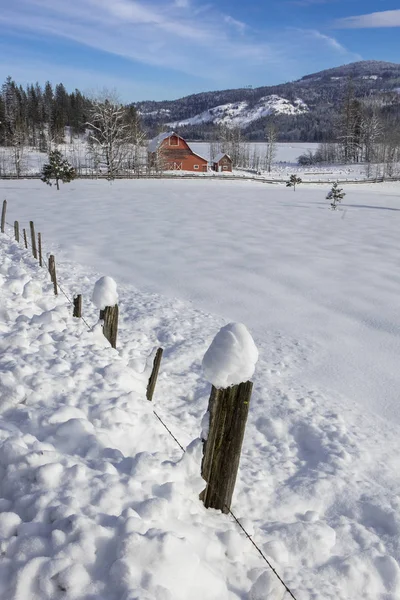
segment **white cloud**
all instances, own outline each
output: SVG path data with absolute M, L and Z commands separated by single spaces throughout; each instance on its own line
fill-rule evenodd
M 186 89 L 182 79 L 171 74 L 171 82 L 179 79 L 182 86 L 168 89 L 160 82 L 160 92 L 174 98 L 193 91 L 193 82 L 197 80 L 197 89 L 221 89 L 246 85 L 264 85 L 293 79 L 316 67 L 334 66 L 334 60 L 339 54 L 341 62 L 360 59 L 358 55 L 352 54 L 334 38 L 317 31 L 282 28 L 255 29 L 229 15 L 220 12 L 211 4 L 200 4 L 198 0 L 15 0 L 0 11 L 1 31 L 19 36 L 21 61 L 33 59 L 35 54 L 28 54 L 24 40 L 35 41 L 36 55 L 40 60 L 45 60 L 39 44 L 43 40 L 55 48 L 46 57 L 50 69 L 60 63 L 58 79 L 63 79 L 67 57 L 56 43 L 57 39 L 76 44 L 74 49 L 71 43 L 70 68 L 79 63 L 75 57 L 84 46 L 132 61 L 125 65 L 126 79 L 131 81 L 142 72 L 143 85 L 152 79 L 151 69 L 144 75 L 143 65 L 183 73 L 189 77 Z M 102 66 L 100 54 L 98 66 L 93 66 L 92 70 L 98 69 L 100 81 L 104 80 L 108 69 Z M 13 55 L 3 43 L 3 56 Z M 39 77 L 33 72 L 32 79 Z
M 308 29 L 292 28 L 293 31 L 297 31 L 301 36 L 307 40 L 313 40 L 318 43 L 319 42 L 324 46 L 331 50 L 336 54 L 339 54 L 346 57 L 346 59 L 350 61 L 355 61 L 363 59 L 358 53 L 354 53 L 350 51 L 342 44 L 335 38 L 326 34 L 320 32 L 320 31 L 312 29 Z
M 147 64 L 176 69 L 191 74 L 195 71 L 200 75 L 220 75 L 220 69 L 213 65 L 215 56 L 229 69 L 234 69 L 233 62 L 251 60 L 256 64 L 261 64 L 274 57 L 273 48 L 265 42 L 237 37 L 231 26 L 244 30 L 244 25 L 230 17 L 227 22 L 215 9 L 195 15 L 187 0 L 161 1 L 148 2 L 129 0 L 56 0 L 14 0 L 13 4 L 0 12 L 0 22 L 4 31 L 7 26 L 19 31 L 64 38 L 88 46 Z
M 240 21 L 235 19 L 228 15 L 227 14 L 224 18 L 225 24 L 226 22 L 229 26 L 230 25 L 236 29 L 241 33 L 242 33 L 246 30 L 247 26 L 246 24 Z
M 348 53 L 347 49 L 334 38 L 325 34 L 323 34 L 320 32 L 316 30 L 309 30 L 309 34 L 315 38 L 323 41 L 324 42 L 333 49 L 341 53 Z
M 349 17 L 337 20 L 334 25 L 339 28 L 377 28 L 396 27 L 400 27 L 400 9 L 395 10 L 391 10 Z

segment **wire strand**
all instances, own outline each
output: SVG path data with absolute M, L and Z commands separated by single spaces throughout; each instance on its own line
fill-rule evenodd
M 223 507 L 227 509 L 228 512 L 245 535 L 271 570 L 293 600 L 297 600 L 293 593 L 276 570 L 272 565 L 263 552 L 255 542 L 251 536 L 248 532 L 240 522 L 238 518 L 233 512 L 230 507 L 223 503 Z M 153 412 L 154 414 L 168 432 L 173 439 L 184 453 L 186 453 L 186 450 L 172 433 L 168 427 L 155 411 L 154 409 Z M 210 486 L 219 499 L 222 500 L 220 495 L 213 486 L 206 482 L 208 486 Z
M 276 570 L 272 565 L 258 545 L 255 542 L 251 536 L 241 523 L 229 506 L 223 503 L 223 507 L 227 509 L 228 512 L 234 520 L 237 525 L 259 554 L 282 585 L 293 600 L 297 600 L 293 593 Z M 153 413 L 166 430 L 171 437 L 183 452 L 186 453 L 185 449 L 174 435 L 166 424 L 157 413 L 154 409 Z M 73 303 L 61 286 L 57 280 L 57 285 L 69 303 L 73 306 Z M 213 487 L 213 491 L 221 501 L 223 499 Z M 83 321 L 89 329 L 91 329 L 85 319 L 81 317 Z M 12 236 L 5 232 L 8 236 L 12 240 Z M 12 226 L 6 221 L 6 225 Z M 46 268 L 44 264 L 42 268 Z M 207 481 L 207 485 L 211 486 Z M 29 242 L 27 240 L 28 245 L 29 247 Z M 48 267 L 48 260 L 47 265 Z
M 57 286 L 65 297 L 71 306 L 73 306 L 73 302 L 64 290 L 60 283 L 58 279 L 57 280 Z M 48 270 L 49 266 L 49 261 L 46 256 L 46 262 L 45 260 L 41 266 L 39 263 L 39 267 L 43 268 L 47 270 Z M 90 331 L 92 328 L 87 322 L 85 318 L 82 316 L 80 317 Z M 26 237 L 26 241 L 28 248 L 32 248 L 32 244 L 29 240 L 27 235 Z M 8 232 L 4 232 L 10 239 L 16 241 Z M 4 222 L 11 228 L 15 227 L 12 225 L 7 221 Z

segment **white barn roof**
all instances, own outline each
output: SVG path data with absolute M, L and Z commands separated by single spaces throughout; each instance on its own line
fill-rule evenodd
M 148 145 L 148 152 L 156 152 L 163 141 L 173 135 L 179 135 L 172 131 L 171 132 L 167 132 L 161 133 L 150 141 Z
M 218 154 L 216 158 L 215 158 L 213 162 L 218 162 L 223 158 L 226 156 L 230 160 L 231 160 L 230 156 L 228 154 L 224 153 L 219 153 L 221 154 Z

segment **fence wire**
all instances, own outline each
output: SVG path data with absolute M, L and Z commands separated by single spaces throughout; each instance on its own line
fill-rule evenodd
M 297 600 L 292 591 L 284 581 L 272 565 L 263 552 L 253 539 L 247 530 L 243 526 L 238 518 L 233 512 L 229 506 L 224 503 L 223 505 L 234 520 L 238 526 L 257 551 L 273 573 L 285 589 L 285 592 L 287 592 L 293 600 Z M 153 409 L 153 413 L 162 424 L 172 438 L 184 453 L 186 453 L 186 450 L 172 433 L 171 431 L 165 423 Z M 211 487 L 220 500 L 222 500 L 220 494 L 216 491 L 214 487 L 207 482 L 204 484 Z
M 289 595 L 293 600 L 297 600 L 293 593 L 276 570 L 272 565 L 261 549 L 256 543 L 229 506 L 224 503 L 224 506 L 237 525 L 247 538 L 276 577 Z M 170 436 L 183 452 L 186 453 L 184 446 L 180 443 L 171 430 L 161 418 L 154 409 L 153 413 L 166 430 Z M 69 304 L 73 306 L 73 302 L 57 280 L 57 286 L 65 297 Z M 91 328 L 84 317 L 80 317 L 90 331 Z M 26 240 L 28 247 L 32 248 L 32 244 L 26 235 Z M 4 232 L 12 241 L 16 241 L 8 232 L 4 231 Z M 6 221 L 5 222 L 12 230 L 15 226 Z M 213 492 L 221 499 L 222 499 L 214 487 Z M 49 262 L 47 258 L 47 271 Z M 42 268 L 46 268 L 46 266 L 42 264 Z M 206 481 L 205 484 L 210 485 Z
M 57 278 L 57 287 L 65 297 L 71 306 L 75 305 L 74 304 L 59 282 L 58 276 Z M 47 270 L 49 270 L 49 260 L 47 255 L 45 260 L 46 264 L 40 265 L 38 261 L 38 265 Z M 27 235 L 26 236 L 26 241 L 27 247 L 32 249 L 32 244 Z M 89 330 L 93 329 L 87 322 L 85 318 L 81 316 L 82 321 L 83 321 Z M 4 232 L 12 241 L 16 241 L 14 237 L 10 234 L 5 231 Z M 12 229 L 15 227 L 7 221 L 4 222 Z M 24 243 L 25 245 L 25 238 Z M 43 260 L 43 255 L 42 258 Z

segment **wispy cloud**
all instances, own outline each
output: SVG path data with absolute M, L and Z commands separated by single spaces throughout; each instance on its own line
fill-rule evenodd
M 320 5 L 330 3 L 337 1 L 338 0 L 288 0 L 288 3 L 293 5 L 302 6 L 307 7 L 305 6 Z
M 310 29 L 290 28 L 300 34 L 304 38 L 309 40 L 309 41 L 313 40 L 314 42 L 319 43 L 331 50 L 336 54 L 344 56 L 349 60 L 361 60 L 362 58 L 358 53 L 354 53 L 350 51 L 334 37 L 330 36 L 319 31 L 315 29 Z
M 225 23 L 232 26 L 233 27 L 241 33 L 242 33 L 246 30 L 247 26 L 246 24 L 240 21 L 235 19 L 228 15 L 227 14 L 224 18 Z
M 7 27 L 15 30 L 68 39 L 83 45 L 151 65 L 171 68 L 183 72 L 217 78 L 221 77 L 221 63 L 229 72 L 244 67 L 243 63 L 249 60 L 255 65 L 265 64 L 276 59 L 274 48 L 263 40 L 255 40 L 245 36 L 237 37 L 237 30 L 244 32 L 246 25 L 214 10 L 195 15 L 188 0 L 158 0 L 150 2 L 127 0 L 41 0 L 16 0 L 0 13 L 0 23 L 3 29 Z M 219 59 L 219 67 L 214 66 L 216 54 Z
M 392 10 L 377 12 L 356 16 L 347 17 L 336 21 L 334 25 L 338 28 L 377 28 L 400 27 L 400 9 Z
M 153 80 L 162 73 L 164 84 L 160 81 L 160 94 L 176 97 L 192 92 L 195 83 L 197 91 L 247 85 L 266 85 L 300 77 L 311 70 L 334 66 L 339 55 L 341 62 L 355 60 L 360 57 L 350 52 L 336 39 L 313 29 L 295 30 L 285 27 L 253 28 L 247 23 L 219 10 L 216 4 L 200 4 L 200 0 L 14 0 L 0 10 L 0 28 L 10 39 L 18 37 L 20 72 L 25 72 L 24 64 L 35 58 L 43 63 L 47 60 L 50 74 L 60 68 L 58 79 L 63 79 L 66 63 L 72 72 L 75 64 L 77 73 L 84 64 L 94 72 L 98 69 L 100 81 L 105 84 L 107 72 L 111 77 L 126 75 L 132 90 L 148 81 L 149 90 Z M 16 56 L 7 47 L 6 37 L 0 40 L 3 56 Z M 179 81 L 182 87 L 165 86 L 168 76 L 171 82 Z M 115 72 L 101 64 L 103 60 L 116 66 Z M 88 52 L 84 47 L 103 53 Z M 80 56 L 87 59 L 86 63 L 79 60 Z M 38 78 L 34 71 L 31 78 Z M 47 51 L 51 43 L 52 52 Z
M 305 33 L 308 34 L 318 40 L 320 40 L 327 44 L 331 48 L 336 51 L 340 53 L 348 53 L 348 50 L 340 43 L 333 37 L 322 33 L 317 30 L 305 30 Z

